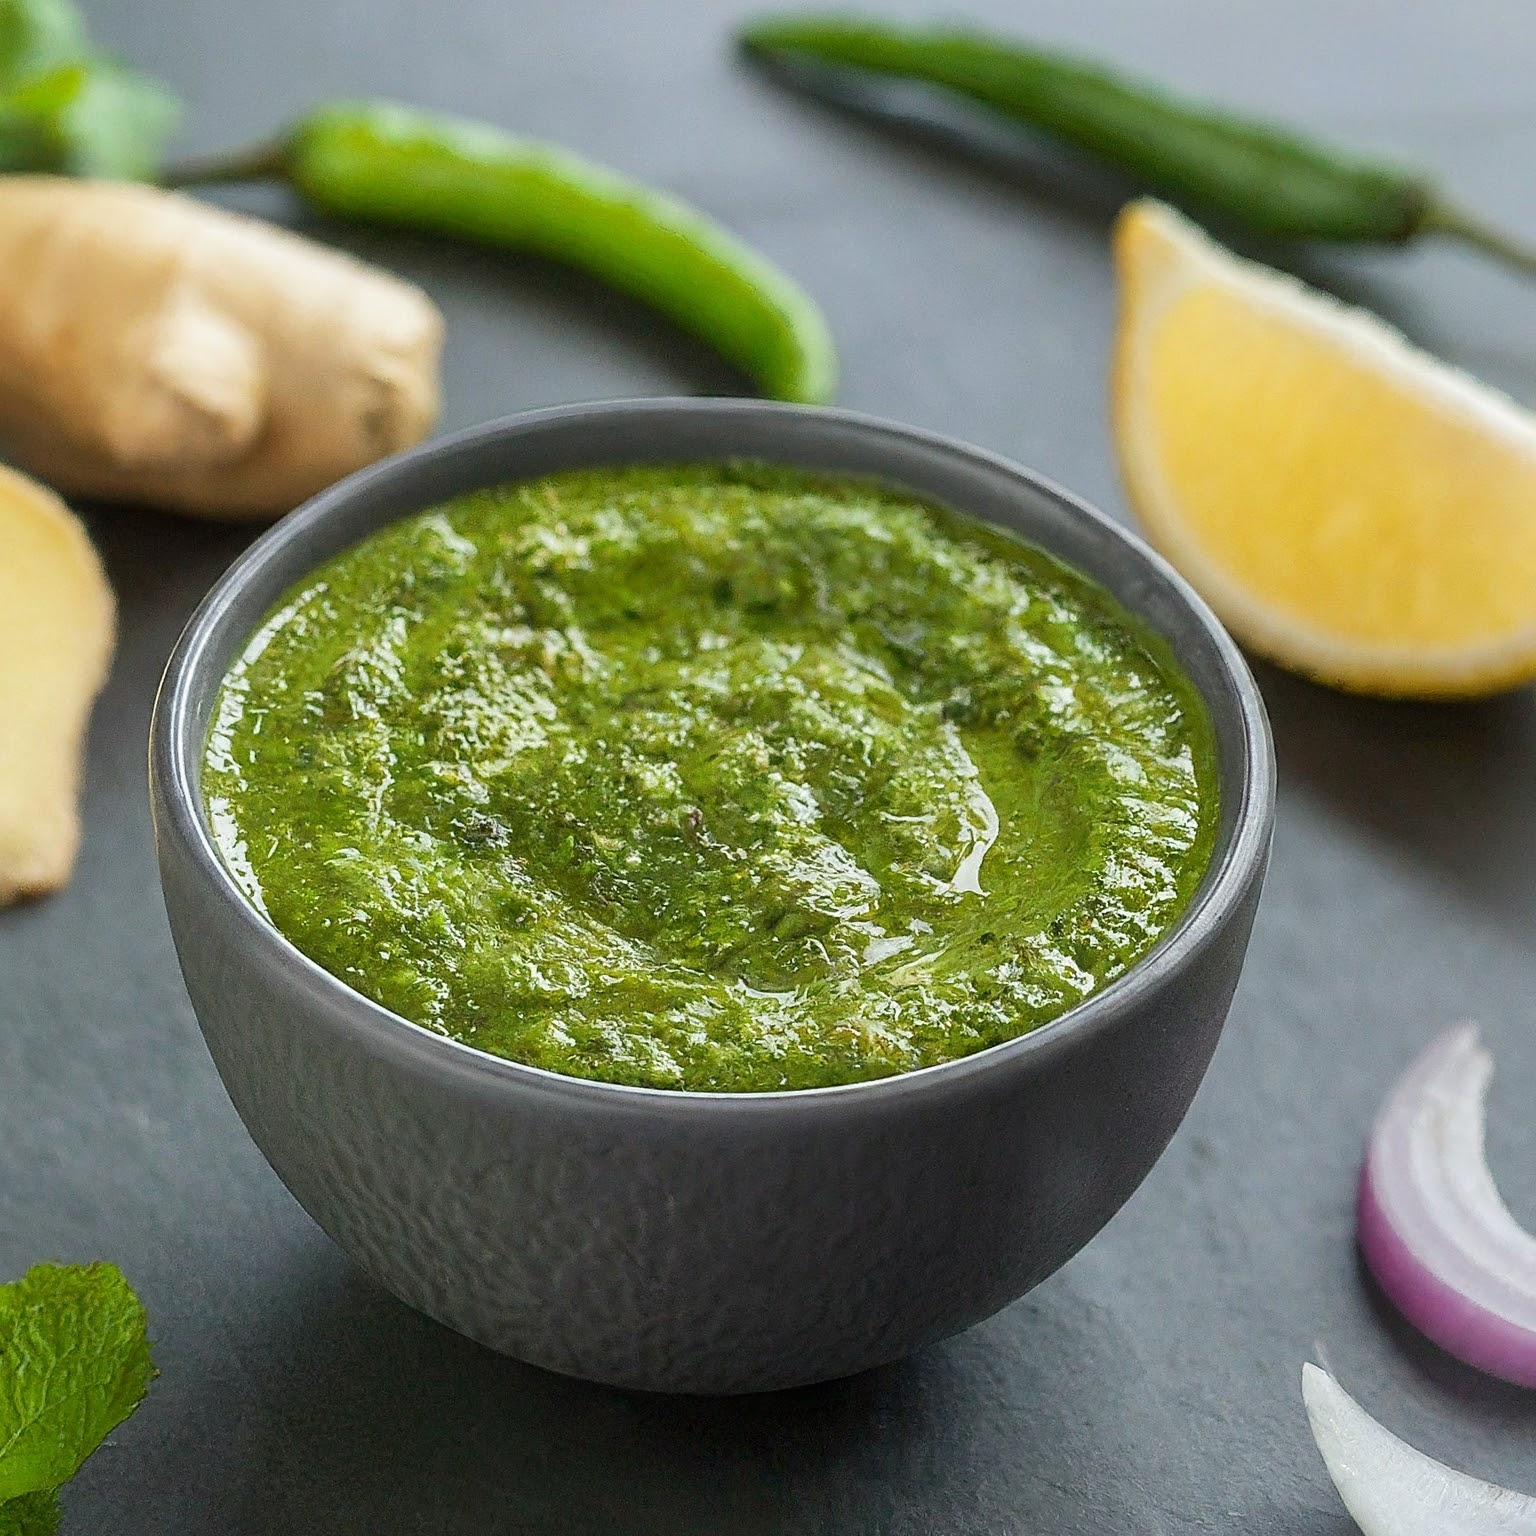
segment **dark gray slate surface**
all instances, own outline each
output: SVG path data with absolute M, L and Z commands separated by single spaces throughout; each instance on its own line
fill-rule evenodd
M 74 886 L 52 902 L 0 915 L 0 1276 L 44 1257 L 118 1259 L 147 1299 L 163 1374 L 146 1404 L 65 1495 L 70 1530 L 83 1533 L 696 1532 L 932 1533 L 936 1536 L 1208 1532 L 1338 1536 L 1349 1530 L 1310 1444 L 1296 1389 L 1300 1362 L 1319 1340 L 1345 1383 L 1403 1434 L 1482 1474 L 1536 1490 L 1536 1398 L 1475 1377 L 1396 1325 L 1360 1279 L 1351 1243 L 1351 1187 L 1361 1136 L 1391 1076 L 1436 1028 L 1458 1015 L 1483 1019 L 1498 1056 L 1492 1156 L 1512 1207 L 1536 1224 L 1536 948 L 1536 696 L 1440 710 L 1353 702 L 1263 670 L 1282 766 L 1282 806 L 1271 884 L 1229 1030 L 1189 1121 L 1138 1197 L 1068 1269 L 1000 1317 L 900 1368 L 782 1398 L 716 1403 L 637 1399 L 561 1381 L 497 1359 L 415 1316 L 364 1281 L 292 1203 L 245 1137 L 212 1072 L 181 988 L 156 890 L 144 790 L 144 738 L 155 679 L 181 621 L 247 535 L 137 514 L 92 516 L 123 602 L 123 650 L 93 731 L 85 854 Z M 251 138 L 325 93 L 386 92 L 491 117 L 563 140 L 693 196 L 813 282 L 844 348 L 847 404 L 950 431 L 1027 461 L 1122 515 L 1101 409 L 1112 305 L 1103 196 L 1057 198 L 1050 176 L 999 175 L 802 104 L 734 67 L 723 48 L 730 0 L 333 0 L 93 0 L 99 30 L 188 96 L 188 150 Z M 1473 202 L 1536 238 L 1526 170 L 1536 160 L 1535 27 L 1520 0 L 1386 7 L 1367 0 L 1312 0 L 1266 8 L 1193 0 L 1156 6 L 972 0 L 966 9 L 1436 163 Z M 546 402 L 629 393 L 732 388 L 724 368 L 634 309 L 554 270 L 367 236 L 349 243 L 424 282 L 449 313 L 447 427 Z M 1432 348 L 1536 400 L 1536 292 L 1457 252 L 1313 260 L 1308 271 L 1372 301 Z

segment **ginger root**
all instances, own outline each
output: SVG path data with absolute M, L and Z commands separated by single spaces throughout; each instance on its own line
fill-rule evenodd
M 19 473 L 0 467 L 0 904 L 55 889 L 68 879 L 79 839 L 78 796 L 85 726 L 91 706 L 106 676 L 114 644 L 115 603 L 99 559 L 82 525 L 56 496 Z
M 404 281 L 276 227 L 143 185 L 41 176 L 0 176 L 0 445 L 14 462 L 70 495 L 137 502 L 209 517 L 256 517 L 281 513 L 351 471 L 421 439 L 437 419 L 442 318 L 424 293 Z

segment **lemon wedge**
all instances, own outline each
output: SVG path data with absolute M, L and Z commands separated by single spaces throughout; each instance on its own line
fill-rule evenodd
M 1484 695 L 1536 678 L 1536 419 L 1505 396 L 1418 350 L 1382 321 L 1224 249 L 1168 206 L 1143 199 L 1122 212 L 1113 236 L 1121 299 L 1112 390 L 1113 433 L 1129 497 L 1151 540 L 1209 602 L 1241 642 L 1277 663 L 1338 687 L 1385 696 L 1440 698 Z

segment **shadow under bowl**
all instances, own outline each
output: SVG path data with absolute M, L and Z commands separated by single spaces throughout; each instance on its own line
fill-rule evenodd
M 1079 1250 L 1127 1200 L 1166 1146 L 1199 1086 L 1232 1000 L 1263 879 L 1274 811 L 1274 762 L 1262 703 L 1241 655 L 1206 607 L 1165 563 L 1106 518 L 1013 464 L 949 439 L 851 414 L 749 401 L 684 399 L 605 403 L 532 412 L 425 445 L 355 475 L 312 500 L 257 541 L 206 597 L 175 649 L 157 700 L 151 740 L 152 797 L 164 898 L 187 986 L 214 1062 L 247 1129 L 297 1200 L 357 1263 L 396 1296 L 496 1351 L 569 1375 L 635 1389 L 721 1394 L 788 1387 L 855 1373 L 971 1326 L 1022 1295 Z M 576 467 L 742 457 L 871 476 L 1024 535 L 1094 578 L 1165 637 L 1206 703 L 1215 729 L 1221 814 L 1212 864 L 1188 912 L 1156 948 L 1105 989 L 1038 1031 L 956 1061 L 876 1082 L 767 1094 L 688 1093 L 581 1081 L 500 1059 L 421 1029 L 369 1001 L 299 953 L 244 897 L 219 859 L 204 812 L 199 773 L 211 709 L 228 667 L 276 599 L 310 569 L 394 519 L 474 489 Z

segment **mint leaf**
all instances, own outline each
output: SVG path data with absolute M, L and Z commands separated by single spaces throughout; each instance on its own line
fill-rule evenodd
M 177 121 L 180 105 L 162 86 L 129 68 L 93 53 L 71 0 L 0 0 L 0 172 L 43 172 L 134 179 L 152 177 L 158 171 L 162 145 Z
M 21 1496 L 0 1506 L 0 1536 L 54 1536 L 59 1524 L 61 1513 L 56 1494 L 50 1490 Z
M 110 1431 L 136 1408 L 154 1375 L 143 1307 L 118 1268 L 99 1262 L 88 1266 L 39 1265 L 13 1284 L 0 1286 L 0 1517 L 10 1513 L 8 1501 L 56 1488 L 71 1478 Z

